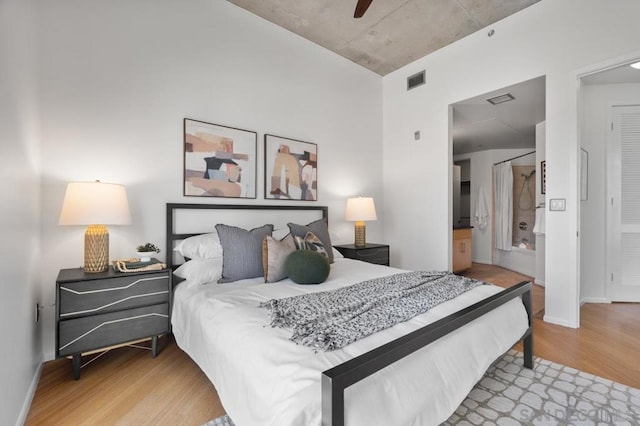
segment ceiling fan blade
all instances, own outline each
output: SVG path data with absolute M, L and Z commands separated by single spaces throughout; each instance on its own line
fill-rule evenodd
M 369 7 L 372 2 L 372 0 L 358 0 L 354 14 L 354 18 L 361 18 L 365 13 Z

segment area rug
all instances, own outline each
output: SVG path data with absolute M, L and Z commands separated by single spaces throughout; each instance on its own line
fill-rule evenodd
M 523 368 L 522 353 L 512 350 L 491 366 L 483 378 L 473 389 L 456 411 L 443 425 L 449 426 L 494 425 L 502 426 L 521 425 L 636 425 L 640 425 L 640 389 L 636 389 L 540 358 L 535 358 L 534 371 Z M 227 415 L 207 422 L 204 426 L 235 426 Z

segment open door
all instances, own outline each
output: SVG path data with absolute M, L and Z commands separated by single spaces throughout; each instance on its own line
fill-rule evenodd
M 610 275 L 610 301 L 640 302 L 640 106 L 613 106 L 612 111 L 611 143 L 609 148 L 608 171 L 608 225 L 609 235 L 607 239 Z

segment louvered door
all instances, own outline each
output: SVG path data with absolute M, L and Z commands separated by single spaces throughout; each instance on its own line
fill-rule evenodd
M 610 234 L 608 247 L 611 286 L 610 297 L 612 301 L 640 302 L 640 106 L 614 106 L 612 116 L 612 142 L 608 164 L 609 190 L 608 198 L 609 210 L 608 221 Z

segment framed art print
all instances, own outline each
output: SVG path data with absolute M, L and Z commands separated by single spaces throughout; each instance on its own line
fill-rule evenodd
M 541 166 L 541 177 L 540 175 L 541 183 L 541 194 L 546 194 L 546 161 L 541 161 L 540 168 Z
M 256 198 L 257 132 L 250 131 L 184 118 L 184 175 L 183 189 L 186 196 L 241 198 Z
M 306 201 L 317 201 L 317 144 L 296 140 L 273 135 L 265 134 L 264 138 L 265 178 L 264 182 L 265 188 L 265 199 L 295 200 Z

